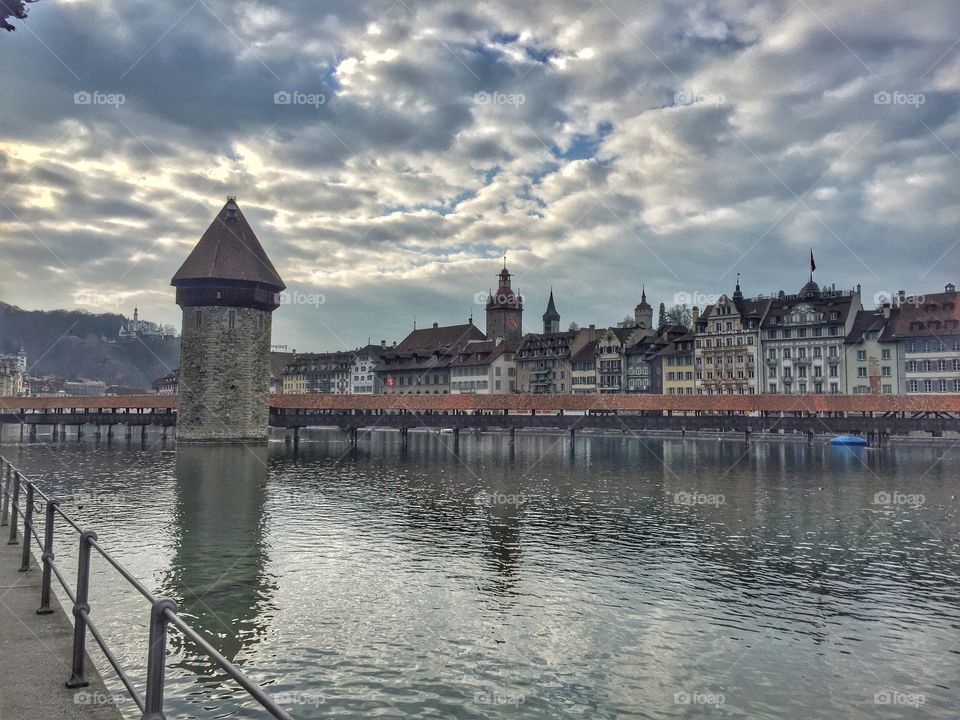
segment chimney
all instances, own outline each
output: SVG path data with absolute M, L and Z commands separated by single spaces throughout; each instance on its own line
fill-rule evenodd
M 433 322 L 432 327 L 435 329 L 439 327 L 437 322 Z
M 691 314 L 692 322 L 695 323 L 698 321 L 700 314 L 699 308 L 696 305 L 691 308 Z
M 382 339 L 380 343 L 380 347 L 383 348 L 387 347 L 386 346 L 386 340 L 384 339 Z
M 891 312 L 891 304 L 888 302 L 884 302 L 882 305 L 882 314 L 885 319 L 889 319 Z

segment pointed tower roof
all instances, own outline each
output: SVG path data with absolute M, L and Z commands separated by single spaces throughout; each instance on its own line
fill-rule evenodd
M 547 307 L 545 312 L 542 317 L 545 322 L 548 321 L 553 320 L 560 321 L 560 316 L 557 310 L 556 310 L 553 293 L 551 288 Z
M 652 309 L 652 307 L 648 304 L 645 293 L 645 286 L 642 286 L 642 290 L 641 301 L 637 307 L 642 308 Z
M 229 197 L 226 202 L 181 267 L 172 278 L 171 285 L 193 284 L 197 281 L 207 280 L 236 281 L 259 284 L 280 291 L 286 287 L 233 197 Z

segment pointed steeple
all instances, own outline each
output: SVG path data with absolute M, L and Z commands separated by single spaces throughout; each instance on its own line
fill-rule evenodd
M 548 304 L 545 312 L 542 317 L 543 323 L 544 333 L 555 332 L 559 332 L 560 315 L 557 310 L 555 305 L 554 298 L 551 286 Z

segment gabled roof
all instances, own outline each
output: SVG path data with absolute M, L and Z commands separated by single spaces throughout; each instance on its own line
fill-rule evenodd
M 593 361 L 596 359 L 596 352 L 598 344 L 598 340 L 591 340 L 586 343 L 570 360 L 571 363 L 583 363 Z
M 890 319 L 884 317 L 882 309 L 866 310 L 861 310 L 856 313 L 853 324 L 845 340 L 846 343 L 857 343 L 862 341 L 867 332 L 878 332 L 878 339 L 887 340 L 885 330 L 888 326 L 892 329 L 898 314 L 898 308 L 890 308 Z
M 960 292 L 947 292 L 913 296 L 900 303 L 898 307 L 899 312 L 894 322 L 889 325 L 886 339 L 895 339 L 915 337 L 941 338 L 947 336 L 953 337 L 960 334 Z
M 393 350 L 398 353 L 410 352 L 415 350 L 426 354 L 438 349 L 449 349 L 455 352 L 464 346 L 471 340 L 486 340 L 485 335 L 471 322 L 466 324 L 449 326 L 437 326 L 414 330 Z
M 261 284 L 281 291 L 286 287 L 234 199 L 229 198 L 171 281 L 172 286 L 200 280 L 216 280 L 239 281 Z

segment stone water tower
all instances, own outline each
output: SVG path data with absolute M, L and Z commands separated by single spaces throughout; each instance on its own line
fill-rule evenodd
M 286 287 L 232 196 L 226 203 L 171 281 L 176 288 L 176 302 L 182 309 L 181 352 L 177 415 L 177 441 L 219 442 L 266 441 L 268 432 L 271 335 L 272 313 L 279 305 L 279 293 Z

